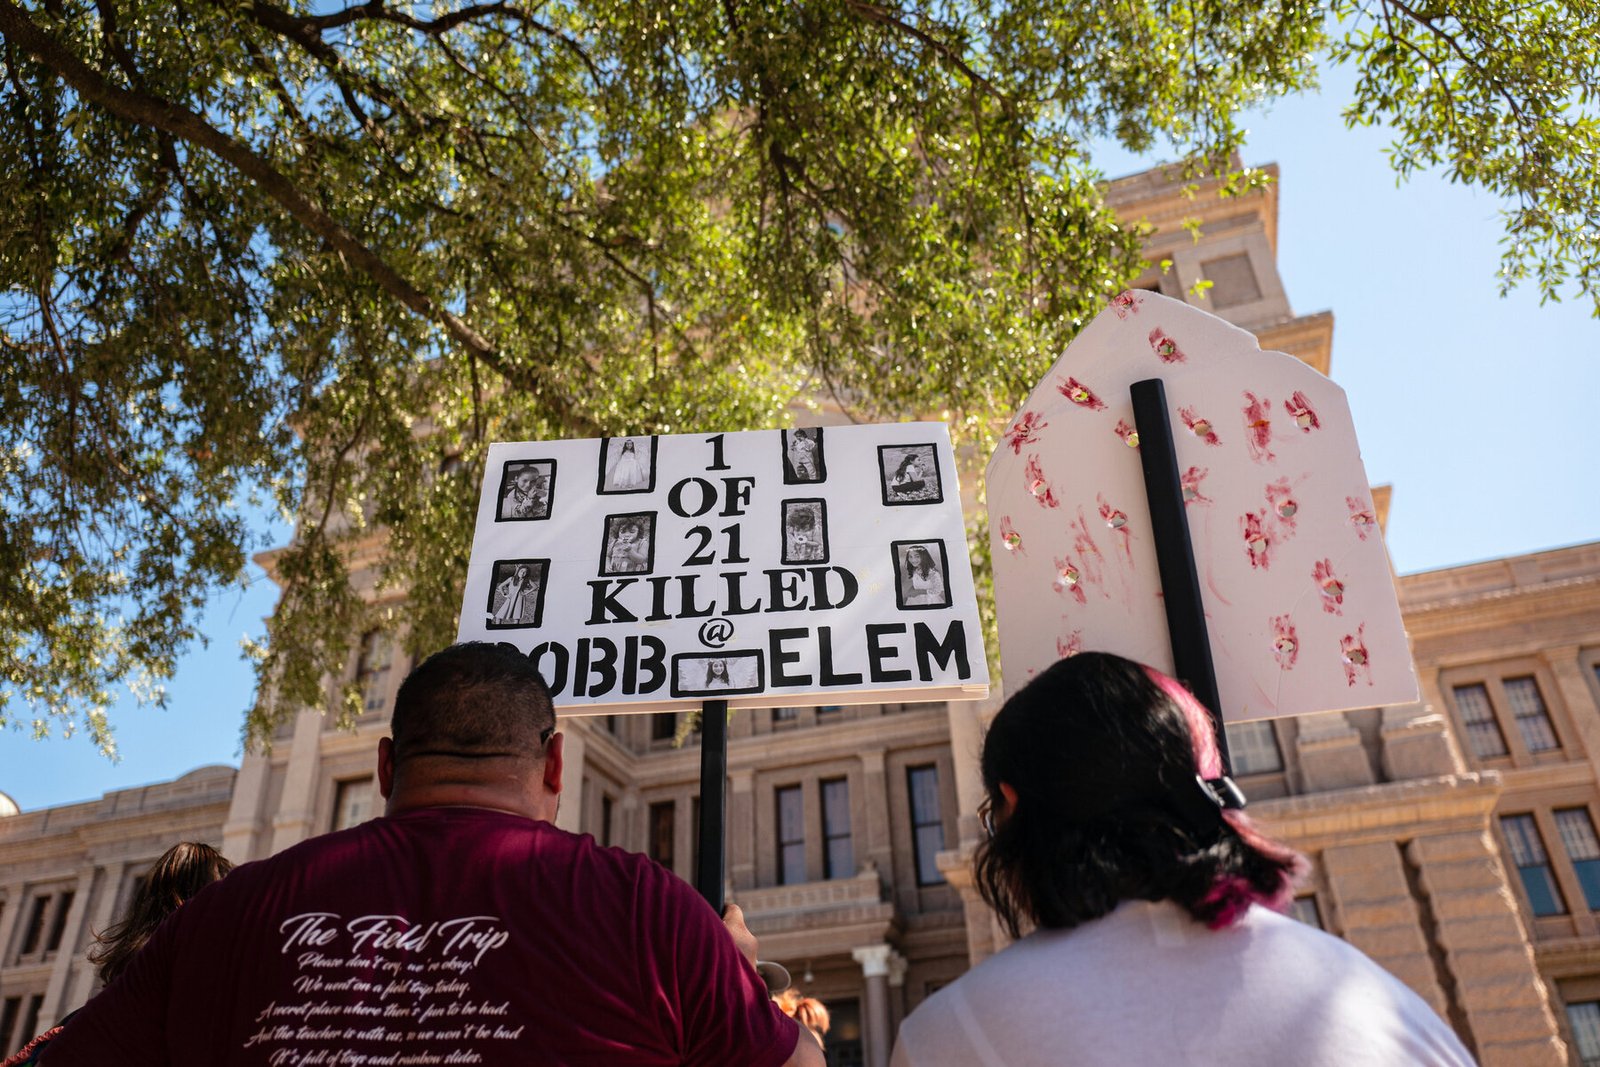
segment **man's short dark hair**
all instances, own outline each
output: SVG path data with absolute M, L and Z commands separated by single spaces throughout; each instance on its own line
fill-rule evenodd
M 544 741 L 555 726 L 555 714 L 549 689 L 529 658 L 507 643 L 469 642 L 453 645 L 429 657 L 410 672 L 397 693 L 391 723 L 396 761 L 419 755 L 446 755 L 468 757 L 509 756 L 527 758 L 542 757 Z

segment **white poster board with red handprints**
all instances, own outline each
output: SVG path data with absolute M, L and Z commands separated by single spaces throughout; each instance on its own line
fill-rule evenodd
M 1173 667 L 1129 390 L 1139 379 L 1160 378 L 1164 383 L 1224 719 L 1238 721 L 1416 701 L 1417 688 L 1392 578 L 1344 391 L 1291 355 L 1261 351 L 1254 336 L 1202 310 L 1157 294 L 1131 291 L 1120 295 L 1079 334 L 1014 417 L 987 468 L 987 490 L 1003 675 L 1008 693 L 1062 656 L 1088 649 L 1110 651 L 1171 671 Z
M 533 658 L 563 711 L 612 713 L 669 710 L 720 698 L 737 708 L 978 699 L 988 694 L 988 675 L 953 453 L 945 424 L 901 423 L 748 432 L 497 443 L 490 446 L 459 624 L 459 640 L 508 641 Z

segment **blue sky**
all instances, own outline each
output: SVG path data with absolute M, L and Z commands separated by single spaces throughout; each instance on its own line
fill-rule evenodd
M 1383 131 L 1345 130 L 1339 116 L 1349 76 L 1334 71 L 1323 94 L 1282 101 L 1250 123 L 1247 162 L 1281 166 L 1279 267 L 1295 312 L 1333 311 L 1336 322 L 1331 375 L 1348 390 L 1370 480 L 1395 486 L 1387 540 L 1398 571 L 1407 573 L 1600 539 L 1593 407 L 1600 399 L 1600 325 L 1583 300 L 1542 306 L 1531 290 L 1500 299 L 1495 278 L 1501 227 L 1495 199 L 1426 175 L 1398 187 L 1385 159 Z M 219 593 L 203 621 L 211 642 L 183 658 L 165 711 L 125 704 L 113 712 L 123 761 L 109 765 L 82 736 L 33 743 L 24 733 L 0 732 L 0 784 L 26 811 L 170 778 L 209 763 L 238 763 L 240 724 L 253 689 L 253 674 L 238 654 L 239 637 L 259 633 L 276 597 L 271 583 L 256 579 L 248 590 Z M 1161 161 L 1112 151 L 1096 159 L 1108 177 L 1124 175 Z

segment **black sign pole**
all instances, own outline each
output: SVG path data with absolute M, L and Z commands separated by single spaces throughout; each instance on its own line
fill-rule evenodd
M 723 912 L 725 898 L 726 807 L 728 702 L 724 700 L 707 700 L 701 706 L 701 766 L 699 823 L 697 830 L 699 845 L 697 869 L 695 875 L 697 889 L 719 915 Z
M 1164 604 L 1177 676 L 1210 711 L 1225 775 L 1232 773 L 1215 672 L 1163 382 L 1159 378 L 1135 382 L 1130 389 Z

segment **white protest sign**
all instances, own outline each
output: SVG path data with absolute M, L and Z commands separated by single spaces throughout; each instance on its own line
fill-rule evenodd
M 490 447 L 459 626 L 459 640 L 509 641 L 533 657 L 562 709 L 583 712 L 647 712 L 718 698 L 743 707 L 982 698 L 988 691 L 988 676 L 951 445 L 944 424 L 906 423 L 771 431 L 495 444 Z
M 989 463 L 986 477 L 1003 670 L 1008 693 L 1061 657 L 1086 649 L 1110 651 L 1171 671 L 1172 661 L 1129 390 L 1139 379 L 1160 378 L 1164 383 L 1224 719 L 1237 721 L 1416 701 L 1417 687 L 1391 575 L 1344 391 L 1291 355 L 1261 351 L 1253 335 L 1197 308 L 1156 294 L 1131 291 L 1120 296 L 1081 332 L 1028 398 Z

